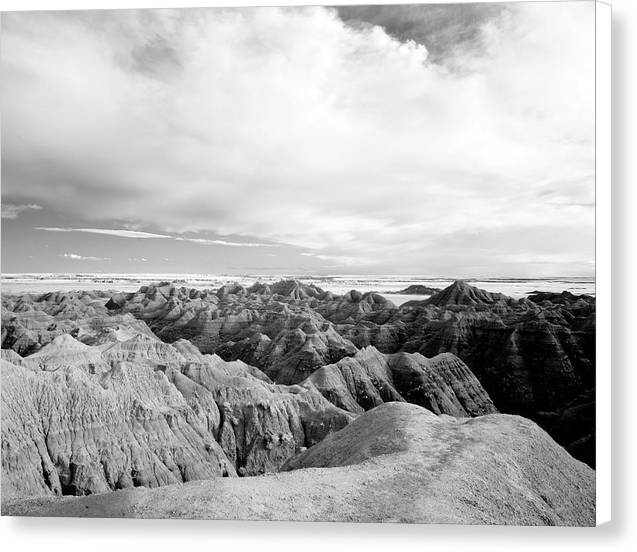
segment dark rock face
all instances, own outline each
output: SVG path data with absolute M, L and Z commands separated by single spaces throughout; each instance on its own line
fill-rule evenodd
M 594 304 L 584 312 L 571 304 L 547 302 L 541 306 L 530 300 L 514 300 L 473 288 L 467 291 L 466 284 L 455 285 L 422 303 L 404 306 L 402 319 L 408 324 L 410 335 L 403 345 L 403 349 L 430 355 L 445 351 L 452 352 L 464 360 L 488 391 L 500 410 L 528 415 L 543 410 L 554 410 L 564 405 L 594 383 Z
M 568 452 L 595 469 L 595 422 L 596 416 L 594 395 L 590 389 L 561 409 L 555 412 L 541 412 L 538 416 L 538 422 L 552 434 L 558 442 L 562 443 Z
M 590 314 L 595 311 L 595 298 L 588 295 L 575 295 L 570 292 L 564 291 L 560 293 L 535 291 L 529 295 L 528 299 L 538 304 L 549 306 L 553 304 L 561 304 L 569 307 L 571 311 L 585 311 Z

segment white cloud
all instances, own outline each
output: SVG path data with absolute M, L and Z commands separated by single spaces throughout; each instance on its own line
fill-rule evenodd
M 22 213 L 29 210 L 40 210 L 43 208 L 39 205 L 35 204 L 21 204 L 23 205 L 7 204 L 3 203 L 1 207 L 1 218 L 6 219 L 15 219 Z
M 72 260 L 91 261 L 101 261 L 110 260 L 110 258 L 99 257 L 91 256 L 85 256 L 73 253 L 65 253 L 61 255 L 61 257 Z
M 301 252 L 300 255 L 306 257 L 336 263 L 330 266 L 358 266 L 373 265 L 375 261 L 361 256 L 330 255 L 311 252 Z
M 532 234 L 544 226 L 582 230 L 585 235 L 595 222 L 592 209 L 567 209 L 562 205 L 594 202 L 594 5 L 586 2 L 528 3 L 517 5 L 484 26 L 480 53 L 462 50 L 453 70 L 428 62 L 424 46 L 391 38 L 379 27 L 351 28 L 325 8 L 100 12 L 92 14 L 6 14 L 3 19 L 3 120 L 7 166 L 6 193 L 28 192 L 30 199 L 97 222 L 118 220 L 175 234 L 205 231 L 246 238 L 246 243 L 215 241 L 220 245 L 251 247 L 283 242 L 314 251 L 316 256 L 373 259 L 399 271 L 408 266 L 437 271 L 435 247 L 444 247 L 448 236 L 467 235 L 454 256 L 457 267 L 463 264 L 462 252 L 473 247 L 469 231 L 490 232 L 508 250 L 521 229 Z M 563 252 L 592 259 L 594 242 L 581 240 Z M 524 255 L 543 255 L 546 244 L 536 242 Z
M 170 239 L 195 243 L 205 245 L 218 245 L 234 247 L 276 247 L 278 244 L 273 244 L 246 242 L 234 242 L 216 239 L 194 238 L 166 235 L 133 230 L 117 229 L 77 228 L 45 227 L 35 227 L 36 230 L 51 232 L 60 232 L 64 233 L 73 232 L 99 234 L 125 238 L 142 239 Z
M 196 238 L 192 238 L 176 237 L 175 239 L 178 241 L 186 241 L 200 244 L 205 245 L 218 245 L 234 247 L 277 247 L 278 244 L 257 243 L 251 242 L 233 242 L 224 240 L 214 239 Z
M 37 227 L 34 229 L 51 232 L 74 232 L 100 234 L 126 238 L 147 239 L 171 239 L 173 236 L 138 231 L 115 229 L 82 228 L 71 228 L 49 227 Z

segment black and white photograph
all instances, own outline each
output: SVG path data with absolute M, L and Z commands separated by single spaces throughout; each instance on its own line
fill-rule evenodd
M 597 362 L 596 206 L 600 183 L 596 176 L 596 1 L 531 2 L 5 11 L 1 14 L 1 150 L 2 432 L 1 507 L 3 516 L 592 527 L 596 526 L 597 386 L 611 371 Z

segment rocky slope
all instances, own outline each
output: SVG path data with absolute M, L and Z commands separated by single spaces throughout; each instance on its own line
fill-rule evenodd
M 384 401 L 405 400 L 427 405 L 435 412 L 463 416 L 495 412 L 492 402 L 466 366 L 451 354 L 429 360 L 417 354 L 383 355 L 372 348 L 359 352 L 348 366 L 344 361 L 323 367 L 300 385 L 275 385 L 259 370 L 240 361 L 227 362 L 214 355 L 204 355 L 188 341 L 179 340 L 170 345 L 143 333 L 123 341 L 115 339 L 92 346 L 86 345 L 65 333 L 24 359 L 12 351 L 3 351 L 3 468 L 4 494 L 89 494 L 140 485 L 151 487 L 223 475 L 253 475 L 276 470 L 300 449 L 312 446 L 350 422 L 356 414 Z
M 491 400 L 477 379 L 460 359 L 449 353 L 444 353 L 429 359 L 419 354 L 399 353 L 387 355 L 381 353 L 373 347 L 367 347 L 358 352 L 354 357 L 347 357 L 334 364 L 325 366 L 314 372 L 306 381 L 315 387 L 334 404 L 351 412 L 360 412 L 376 407 L 384 402 L 405 401 L 422 406 L 437 414 L 447 414 L 455 416 L 476 416 L 497 412 Z
M 471 369 L 483 385 L 501 411 L 536 417 L 539 412 L 559 410 L 586 390 L 594 387 L 594 366 L 595 318 L 594 301 L 583 308 L 579 299 L 569 302 L 554 302 L 545 297 L 538 302 L 538 296 L 517 300 L 479 290 L 460 282 L 425 301 L 405 304 L 401 310 L 401 320 L 406 324 L 408 335 L 402 346 L 402 350 L 422 353 L 429 356 L 442 352 L 452 352 L 461 358 Z
M 579 422 L 558 424 L 556 420 L 583 396 L 589 397 L 581 405 L 594 402 L 595 350 L 595 298 L 568 294 L 534 293 L 527 299 L 518 300 L 458 282 L 422 301 L 410 301 L 399 308 L 379 294 L 352 291 L 340 296 L 291 279 L 273 284 L 257 283 L 249 287 L 231 284 L 215 291 L 189 289 L 166 282 L 141 287 L 136 293 L 77 293 L 3 298 L 2 346 L 24 355 L 35 353 L 61 333 L 69 333 L 85 344 L 100 347 L 114 339 L 122 341 L 140 334 L 174 344 L 186 340 L 203 354 L 217 354 L 226 361 L 239 360 L 257 368 L 276 384 L 301 384 L 329 366 L 331 375 L 320 386 L 325 397 L 355 413 L 375 406 L 388 398 L 401 398 L 436 410 L 435 401 L 425 398 L 427 385 L 420 388 L 422 377 L 411 360 L 407 372 L 419 382 L 411 390 L 395 384 L 392 367 L 379 369 L 373 356 L 361 363 L 354 359 L 369 346 L 386 355 L 401 354 L 404 360 L 417 353 L 432 360 L 442 353 L 452 353 L 466 365 L 499 411 L 524 415 L 542 424 L 559 442 L 593 465 L 591 456 L 580 451 L 594 444 L 594 423 L 585 407 L 577 409 Z M 471 413 L 471 409 L 455 404 L 453 414 Z M 458 384 L 466 391 L 475 388 L 474 382 Z M 584 437 L 588 443 L 573 444 Z M 344 377 L 344 370 L 350 370 L 352 376 Z
M 463 281 L 459 280 L 446 288 L 437 292 L 433 296 L 426 300 L 426 304 L 446 307 L 452 305 L 472 306 L 485 305 L 490 305 L 501 302 L 507 304 L 517 304 L 516 300 L 499 293 L 492 293 L 472 286 Z
M 314 308 L 320 300 L 330 301 L 334 296 L 313 286 L 303 285 L 295 281 L 284 281 L 273 285 L 257 284 L 247 289 L 239 285 L 225 286 L 215 292 L 178 288 L 169 283 L 141 287 L 138 293 L 114 295 L 105 306 L 115 313 L 129 313 L 146 322 L 161 339 L 170 342 L 180 338 L 187 339 L 205 353 L 218 353 L 227 360 L 241 360 L 258 367 L 278 383 L 292 384 L 302 381 L 314 370 L 323 365 L 355 353 L 357 348 L 333 329 L 333 325 Z
M 533 422 L 518 417 L 497 414 L 471 419 L 439 417 L 418 406 L 402 403 L 387 403 L 363 414 L 353 423 L 288 461 L 284 472 L 250 478 L 221 478 L 153 489 L 135 489 L 76 499 L 36 499 L 3 503 L 3 514 L 16 515 L 229 519 L 298 520 L 538 525 L 594 525 L 594 471 L 570 456 Z
M 2 328 L 1 337 L 3 349 L 11 349 L 24 356 L 37 351 L 60 335 L 69 334 L 87 344 L 92 344 L 110 340 L 112 335 L 116 340 L 131 337 L 140 333 L 153 336 L 152 332 L 145 323 L 128 314 L 114 316 L 105 306 L 110 297 L 111 293 L 103 291 L 83 292 L 59 292 L 36 295 L 2 295 Z
M 431 287 L 419 284 L 415 284 L 407 287 L 399 291 L 387 292 L 385 293 L 390 294 L 415 295 L 432 295 L 440 291 L 440 288 Z
M 66 334 L 56 338 L 38 352 L 24 358 L 3 353 L 2 368 L 2 497 L 50 494 L 90 494 L 134 486 L 154 487 L 173 483 L 220 476 L 249 475 L 275 470 L 294 453 L 321 440 L 330 432 L 344 427 L 354 416 L 335 407 L 314 389 L 274 385 L 257 369 L 238 362 L 228 363 L 215 356 L 203 355 L 186 342 L 177 342 L 174 347 L 143 335 L 94 347 L 85 345 Z
M 16 495 L 23 496 L 47 494 L 88 494 L 141 485 L 151 487 L 184 481 L 234 474 L 234 470 L 213 438 L 207 440 L 185 418 L 186 403 L 182 398 L 151 371 L 125 365 L 118 366 L 110 373 L 102 373 L 99 383 L 81 371 L 73 370 L 62 373 L 31 372 L 22 368 L 2 363 L 3 392 L 2 497 Z

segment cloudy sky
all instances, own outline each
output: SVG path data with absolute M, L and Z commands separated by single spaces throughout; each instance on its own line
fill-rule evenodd
M 2 272 L 150 272 L 411 274 L 465 277 L 526 277 L 590 275 L 594 272 L 594 3 L 576 2 L 454 5 L 158 10 L 2 14 Z

